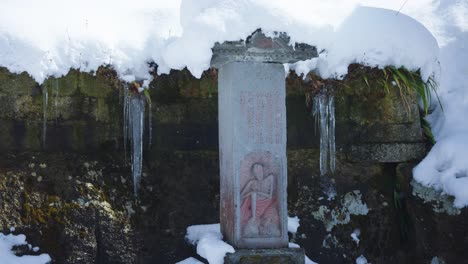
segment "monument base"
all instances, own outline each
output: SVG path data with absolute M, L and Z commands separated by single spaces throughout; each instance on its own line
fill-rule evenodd
M 305 264 L 305 256 L 304 249 L 300 248 L 283 248 L 281 249 L 264 249 L 242 250 L 238 250 L 234 253 L 229 253 L 225 256 L 224 263 L 227 264 L 257 264 L 270 263 L 293 264 Z

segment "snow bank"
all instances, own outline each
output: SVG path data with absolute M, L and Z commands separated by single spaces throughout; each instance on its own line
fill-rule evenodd
M 468 156 L 468 124 L 467 120 L 468 110 L 468 2 L 460 0 L 439 1 L 433 8 L 432 12 L 437 19 L 433 28 L 440 45 L 440 68 L 439 79 L 440 87 L 439 94 L 444 110 L 437 108 L 433 114 L 427 118 L 430 122 L 437 142 L 428 155 L 413 171 L 415 179 L 424 185 L 433 187 L 455 197 L 454 205 L 459 208 L 468 206 L 468 181 L 466 177 L 468 172 L 468 165 L 466 161 Z
M 2 264 L 45 264 L 50 262 L 51 258 L 46 254 L 42 254 L 38 256 L 24 256 L 18 257 L 11 251 L 13 246 L 27 245 L 26 236 L 21 234 L 19 235 L 10 234 L 6 235 L 0 233 L 0 256 Z M 39 249 L 38 247 L 36 251 Z
M 269 34 L 276 31 L 286 31 L 291 37 L 291 41 L 307 43 L 316 46 L 321 53 L 319 57 L 288 66 L 300 74 L 314 70 L 322 76 L 339 78 L 347 73 L 347 66 L 354 62 L 381 67 L 388 65 L 403 66 L 411 70 L 421 69 L 422 77 L 426 78 L 435 72 L 440 82 L 440 95 L 445 111 L 436 110 L 428 119 L 433 127 L 438 147 L 431 150 L 431 156 L 446 148 L 440 145 L 459 139 L 467 140 L 462 134 L 467 134 L 468 124 L 465 119 L 468 113 L 468 54 L 466 46 L 468 42 L 468 2 L 464 0 L 400 0 L 396 1 L 380 0 L 293 0 L 289 1 L 273 0 L 193 0 L 171 1 L 160 0 L 122 1 L 102 0 L 98 2 L 90 0 L 71 1 L 49 0 L 38 1 L 26 0 L 0 1 L 0 65 L 16 73 L 26 71 L 40 84 L 49 76 L 60 76 L 66 74 L 70 68 L 78 68 L 84 71 L 94 71 L 101 65 L 111 65 L 123 80 L 130 81 L 137 79 L 152 80 L 148 62 L 157 63 L 159 74 L 186 67 L 197 77 L 208 68 L 212 54 L 211 48 L 215 42 L 243 39 L 259 27 Z M 415 174 L 417 181 L 435 186 L 448 193 L 457 196 L 457 206 L 468 206 L 468 199 L 451 189 L 445 180 L 453 177 L 440 177 L 435 164 L 427 161 L 420 164 Z M 452 148 L 453 156 L 467 156 L 466 148 Z M 466 167 L 453 167 L 453 171 L 460 171 Z
M 428 155 L 414 170 L 414 176 L 416 180 L 424 185 L 429 186 L 442 191 L 455 197 L 454 206 L 459 207 L 467 206 L 468 200 L 468 193 L 467 189 L 468 185 L 468 153 L 465 151 L 468 150 L 468 138 L 467 134 L 462 134 L 458 135 L 453 135 L 442 139 L 436 144 Z

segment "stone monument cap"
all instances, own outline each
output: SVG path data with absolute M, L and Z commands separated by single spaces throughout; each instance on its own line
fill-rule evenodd
M 318 56 L 316 48 L 310 45 L 297 43 L 293 46 L 291 45 L 289 36 L 283 32 L 275 33 L 275 37 L 267 37 L 259 28 L 245 40 L 235 41 L 227 41 L 221 44 L 220 43 L 216 43 L 212 50 L 213 50 L 213 55 L 211 61 L 211 67 L 218 68 L 227 63 L 245 61 L 269 63 L 294 63 L 298 61 L 310 59 Z

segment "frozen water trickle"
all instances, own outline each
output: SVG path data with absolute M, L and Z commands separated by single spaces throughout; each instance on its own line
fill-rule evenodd
M 333 95 L 328 92 L 326 88 L 324 88 L 314 97 L 313 102 L 312 113 L 315 119 L 315 128 L 319 127 L 320 137 L 320 172 L 321 176 L 325 176 L 330 168 L 331 173 L 334 173 L 336 162 L 335 154 L 336 156 L 335 129 L 335 99 Z
M 46 147 L 46 141 L 47 123 L 47 117 L 48 99 L 48 89 L 47 85 L 44 85 L 43 88 L 43 124 L 42 139 L 42 143 L 44 150 Z

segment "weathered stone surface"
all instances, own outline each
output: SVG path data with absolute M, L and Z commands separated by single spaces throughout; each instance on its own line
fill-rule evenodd
M 267 263 L 290 264 L 301 264 L 305 263 L 305 259 L 304 250 L 299 248 L 285 248 L 283 249 L 271 249 L 243 250 L 239 250 L 234 253 L 228 253 L 225 258 L 224 263 L 227 264 L 260 264 Z
M 282 64 L 269 64 L 253 62 L 232 62 L 223 66 L 219 71 L 219 131 L 221 191 L 221 229 L 226 240 L 236 248 L 276 248 L 287 247 L 287 219 L 286 196 L 287 176 L 286 153 L 286 119 L 284 70 Z
M 349 156 L 353 160 L 367 161 L 388 162 L 404 162 L 408 161 L 419 160 L 423 158 L 426 152 L 426 145 L 423 143 L 376 143 L 372 144 L 368 144 L 352 145 Z
M 127 201 L 131 201 L 131 195 L 126 197 L 122 193 L 118 194 L 105 185 L 113 181 L 104 178 L 103 172 L 104 166 L 93 161 L 88 161 L 76 156 L 68 156 L 52 155 L 45 157 L 40 154 L 35 156 L 2 157 L 2 164 L 0 168 L 0 230 L 5 230 L 12 226 L 16 227 L 16 232 L 27 234 L 31 243 L 40 246 L 41 251 L 36 254 L 46 252 L 51 255 L 54 263 L 136 263 L 136 241 L 127 210 L 123 205 Z M 120 179 L 114 182 L 121 184 Z

